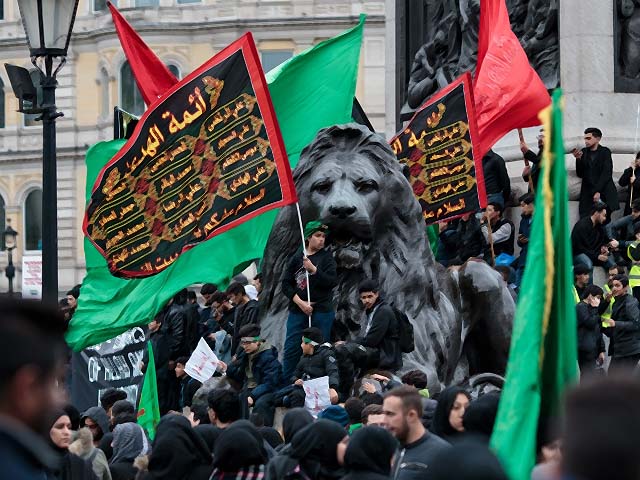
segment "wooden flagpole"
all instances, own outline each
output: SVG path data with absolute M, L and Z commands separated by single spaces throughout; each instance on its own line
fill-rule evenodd
M 530 171 L 528 176 L 528 180 L 529 188 L 532 193 L 535 193 L 533 184 L 531 171 Z M 520 143 L 525 143 L 523 132 L 522 128 L 517 128 Z M 525 168 L 526 167 L 530 167 L 530 162 L 528 161 L 526 157 L 524 157 Z

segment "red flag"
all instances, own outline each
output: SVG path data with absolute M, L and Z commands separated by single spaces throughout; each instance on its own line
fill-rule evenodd
M 153 103 L 178 82 L 176 78 L 166 66 L 145 43 L 110 1 L 108 5 L 111 12 L 113 21 L 123 49 L 128 60 L 134 77 L 146 105 L 149 106 Z
M 499 139 L 513 129 L 539 125 L 538 112 L 549 105 L 551 100 L 546 88 L 538 75 L 530 65 L 526 55 L 517 38 L 511 29 L 508 13 L 504 0 L 483 0 L 481 3 L 477 64 L 474 82 L 474 92 L 479 139 L 479 154 L 483 156 Z

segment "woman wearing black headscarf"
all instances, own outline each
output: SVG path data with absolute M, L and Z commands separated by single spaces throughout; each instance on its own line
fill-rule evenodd
M 331 480 L 341 478 L 345 473 L 338 458 L 338 449 L 344 449 L 344 441 L 349 440 L 346 430 L 336 423 L 332 421 L 322 419 L 309 425 L 296 433 L 293 438 L 290 445 L 277 456 L 272 459 L 268 466 L 266 480 L 279 480 L 295 478 L 307 478 L 311 480 Z
M 135 423 L 128 422 L 116 425 L 113 431 L 113 455 L 109 462 L 109 466 L 113 480 L 134 480 L 138 471 L 133 464 L 134 460 L 144 451 L 144 434 L 142 428 Z
M 70 418 L 64 411 L 60 410 L 52 415 L 53 420 L 49 432 L 49 442 L 51 447 L 59 454 L 60 458 L 59 468 L 55 471 L 47 472 L 47 480 L 94 480 L 95 476 L 90 463 L 75 455 L 69 452 L 68 448 L 71 442 L 71 437 L 72 427 Z
M 389 479 L 391 468 L 391 461 L 398 447 L 398 441 L 386 430 L 377 426 L 368 426 L 356 430 L 350 438 L 345 455 L 344 465 L 348 473 L 342 480 L 384 480 Z
M 282 425 L 284 441 L 284 444 L 290 444 L 294 436 L 297 432 L 313 422 L 314 420 L 312 415 L 304 408 L 293 408 L 284 415 Z
M 436 408 L 431 426 L 431 431 L 445 440 L 449 442 L 453 442 L 461 438 L 461 434 L 465 431 L 462 420 L 466 409 L 470 402 L 470 396 L 462 387 L 448 387 L 442 391 L 438 397 L 438 404 Z
M 243 428 L 228 428 L 223 431 L 216 443 L 214 451 L 214 469 L 210 480 L 218 480 L 242 478 L 243 479 L 252 479 L 262 478 L 266 459 L 261 446 L 253 435 Z
M 275 456 L 276 454 L 275 450 L 271 446 L 262 436 L 257 428 L 254 424 L 247 420 L 237 420 L 230 425 L 226 430 L 235 429 L 241 429 L 245 431 L 251 435 L 256 441 L 260 447 L 262 453 L 267 460 L 269 460 Z
M 212 457 L 208 447 L 199 435 L 193 429 L 188 419 L 180 415 L 167 415 L 162 419 L 157 428 L 152 450 L 149 460 L 148 472 L 143 478 L 147 480 L 163 480 L 167 479 L 178 480 L 208 480 L 212 470 Z

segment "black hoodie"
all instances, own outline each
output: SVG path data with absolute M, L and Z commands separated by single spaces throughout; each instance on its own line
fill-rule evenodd
M 391 461 L 398 447 L 398 441 L 386 430 L 377 426 L 368 426 L 356 430 L 351 437 L 345 455 L 345 467 L 349 473 L 341 480 L 381 480 L 388 479 L 391 471 Z

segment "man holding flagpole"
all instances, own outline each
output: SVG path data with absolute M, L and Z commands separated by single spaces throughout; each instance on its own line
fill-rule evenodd
M 290 300 L 284 347 L 283 370 L 283 378 L 290 378 L 301 356 L 300 339 L 303 329 L 311 325 L 320 329 L 327 340 L 331 338 L 331 331 L 335 314 L 335 309 L 333 303 L 333 291 L 337 283 L 336 263 L 331 253 L 324 248 L 328 227 L 316 220 L 307 223 L 304 228 L 305 250 L 297 253 L 289 260 L 287 267 L 282 276 L 282 290 L 285 296 Z M 309 283 L 307 291 L 307 278 Z

